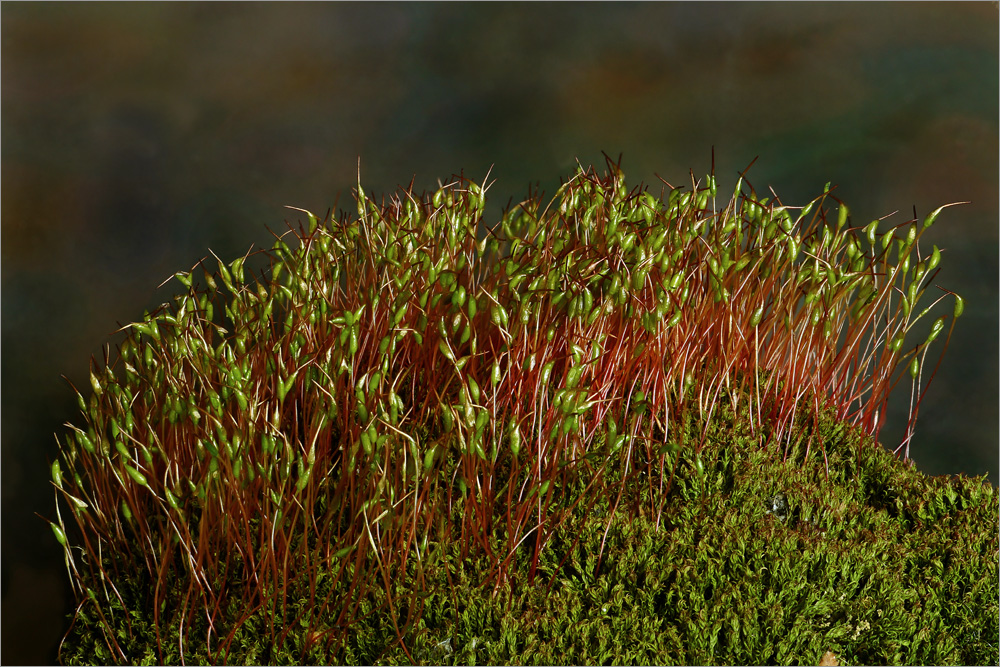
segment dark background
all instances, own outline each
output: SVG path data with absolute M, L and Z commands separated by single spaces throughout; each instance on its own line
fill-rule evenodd
M 416 188 L 430 188 L 459 170 L 479 180 L 493 164 L 493 203 L 523 197 L 534 181 L 550 194 L 579 161 L 603 165 L 602 151 L 619 156 L 630 182 L 681 181 L 708 172 L 714 146 L 720 193 L 731 193 L 739 171 L 759 156 L 748 176 L 759 192 L 771 185 L 787 204 L 805 204 L 832 180 L 859 225 L 897 210 L 896 224 L 952 201 L 971 200 L 971 205 L 948 209 L 924 238 L 946 249 L 937 283 L 964 295 L 968 307 L 924 405 L 911 455 L 926 473 L 988 474 L 995 485 L 998 471 L 998 11 L 996 3 L 558 4 L 6 4 L 2 5 L 2 546 L 2 660 L 5 664 L 51 662 L 71 608 L 61 551 L 40 515 L 55 516 L 48 471 L 64 421 L 77 419 L 76 399 L 61 375 L 86 388 L 88 364 L 118 327 L 170 298 L 179 285 L 155 286 L 214 251 L 228 262 L 254 244 L 270 246 L 270 232 L 302 217 L 286 204 L 324 214 L 338 198 L 345 208 L 361 156 L 361 180 L 369 193 L 387 193 L 416 175 Z M 882 436 L 886 444 L 900 441 L 903 412 L 896 410 Z

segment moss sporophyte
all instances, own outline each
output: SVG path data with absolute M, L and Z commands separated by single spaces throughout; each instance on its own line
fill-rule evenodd
M 461 177 L 429 194 L 405 189 L 379 202 L 356 187 L 357 215 L 317 216 L 277 237 L 271 250 L 200 265 L 175 277 L 183 288 L 171 303 L 127 326 L 116 358 L 92 369 L 88 397 L 78 392 L 83 419 L 64 440 L 51 472 L 57 500 L 54 528 L 79 603 L 60 653 L 65 662 L 172 663 L 652 662 L 746 664 L 837 659 L 843 663 L 997 663 L 998 493 L 984 478 L 926 478 L 908 463 L 908 448 L 923 395 L 964 304 L 945 289 L 921 307 L 943 252 L 921 250 L 920 238 L 943 210 L 883 229 L 880 221 L 857 225 L 830 188 L 801 208 L 758 195 L 742 175 L 721 205 L 714 174 L 684 187 L 629 188 L 618 165 L 608 160 L 606 172 L 580 168 L 546 204 L 534 194 L 491 223 L 484 216 L 488 186 Z M 889 393 L 901 382 L 910 390 L 910 418 L 901 442 L 886 450 L 877 444 Z

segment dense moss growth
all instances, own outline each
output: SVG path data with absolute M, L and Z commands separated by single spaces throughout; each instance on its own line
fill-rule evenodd
M 422 613 L 415 626 L 404 631 L 405 652 L 398 643 L 392 614 L 384 609 L 385 593 L 375 588 L 362 603 L 363 616 L 334 654 L 321 638 L 336 618 L 309 618 L 310 591 L 300 589 L 282 618 L 290 625 L 282 646 L 268 642 L 269 609 L 250 617 L 223 654 L 193 648 L 208 635 L 203 618 L 189 629 L 187 663 L 281 664 L 817 664 L 825 651 L 833 651 L 842 664 L 995 664 L 998 660 L 998 493 L 984 478 L 928 477 L 833 419 L 822 422 L 820 435 L 828 456 L 829 476 L 819 456 L 802 461 L 801 445 L 787 462 L 776 461 L 742 422 L 733 422 L 731 411 L 721 416 L 698 460 L 684 454 L 676 465 L 673 487 L 660 498 L 636 480 L 635 514 L 616 512 L 607 522 L 608 498 L 597 503 L 588 515 L 578 512 L 554 533 L 542 556 L 534 584 L 528 584 L 529 552 L 523 549 L 510 580 L 499 587 L 481 586 L 492 572 L 487 558 L 462 559 L 453 545 L 432 545 L 422 567 L 412 560 L 409 576 L 393 581 L 393 595 L 404 602 L 394 615 L 401 620 L 418 604 Z M 148 583 L 139 580 L 123 591 L 137 628 L 128 655 L 135 663 L 160 663 L 150 610 L 144 606 Z M 65 663 L 100 663 L 112 660 L 93 618 L 82 613 L 61 652 Z M 174 626 L 165 632 L 163 662 L 178 663 L 180 658 Z M 427 593 L 414 586 L 414 577 L 422 576 Z M 231 608 L 225 622 L 233 622 L 238 610 Z
M 66 662 L 132 663 L 607 662 L 712 663 L 812 662 L 828 650 L 849 662 L 994 662 L 997 656 L 997 494 L 984 480 L 929 480 L 904 463 L 937 348 L 945 347 L 964 302 L 946 290 L 928 307 L 917 306 L 937 273 L 942 251 L 922 252 L 919 239 L 943 209 L 879 232 L 880 221 L 855 226 L 830 187 L 803 208 L 761 198 L 741 176 L 731 200 L 717 206 L 715 176 L 653 196 L 642 185 L 631 189 L 610 159 L 605 175 L 580 168 L 546 205 L 535 194 L 486 225 L 486 189 L 462 177 L 432 193 L 401 192 L 380 203 L 356 190 L 357 215 L 317 219 L 279 236 L 271 250 L 175 275 L 186 291 L 127 329 L 116 358 L 91 371 L 89 396 L 78 395 L 84 422 L 65 441 L 51 471 L 58 502 L 53 526 L 79 602 L 61 657 Z M 900 382 L 912 392 L 905 437 L 889 454 L 877 445 L 889 395 Z M 950 314 L 933 313 L 942 298 L 952 303 Z M 915 326 L 936 315 L 924 337 Z

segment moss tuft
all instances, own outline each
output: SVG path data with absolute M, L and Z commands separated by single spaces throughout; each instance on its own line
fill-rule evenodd
M 535 195 L 507 211 L 491 229 L 483 225 L 487 185 L 460 178 L 433 193 L 402 192 L 378 203 L 357 187 L 357 217 L 316 218 L 278 238 L 270 250 L 175 276 L 186 292 L 131 326 L 115 360 L 91 371 L 89 396 L 78 393 L 84 423 L 66 439 L 51 472 L 58 499 L 53 531 L 62 546 L 79 605 L 60 655 L 65 662 L 136 663 L 598 663 L 756 663 L 817 661 L 829 651 L 848 663 L 994 662 L 997 657 L 997 493 L 984 479 L 927 479 L 907 462 L 908 445 L 929 377 L 923 376 L 931 348 L 945 348 L 963 301 L 913 345 L 912 333 L 936 304 L 917 310 L 942 255 L 921 253 L 918 240 L 942 209 L 879 234 L 878 223 L 852 227 L 848 209 L 829 189 L 801 209 L 762 198 L 741 178 L 732 199 L 718 207 L 714 174 L 656 197 L 640 186 L 629 189 L 617 164 L 602 175 L 581 168 L 546 205 Z M 901 381 L 912 393 L 906 436 L 891 454 L 877 444 L 888 395 Z

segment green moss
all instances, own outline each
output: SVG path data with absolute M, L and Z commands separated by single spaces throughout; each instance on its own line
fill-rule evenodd
M 984 478 L 928 477 L 833 420 L 823 422 L 817 439 L 827 452 L 828 476 L 821 456 L 804 459 L 801 444 L 787 462 L 776 461 L 745 426 L 722 414 L 700 458 L 702 474 L 688 449 L 675 463 L 674 487 L 662 496 L 633 478 L 629 492 L 635 511 L 608 513 L 611 497 L 596 503 L 589 514 L 579 511 L 553 534 L 542 554 L 534 584 L 528 584 L 528 552 L 521 553 L 510 580 L 497 587 L 480 585 L 491 574 L 488 558 L 463 559 L 447 544 L 430 545 L 423 564 L 411 559 L 409 575 L 394 582 L 395 615 L 384 608 L 385 591 L 371 591 L 362 605 L 369 615 L 349 630 L 345 644 L 336 650 L 323 644 L 323 634 L 336 619 L 308 617 L 308 592 L 282 615 L 297 622 L 281 646 L 267 644 L 269 615 L 265 609 L 246 620 L 225 653 L 195 648 L 208 639 L 204 619 L 195 619 L 187 632 L 189 664 L 222 660 L 235 664 L 437 664 L 816 664 L 825 651 L 833 651 L 843 664 L 996 664 L 998 657 L 998 494 Z M 142 603 L 148 582 L 137 581 L 124 593 L 135 626 L 128 653 L 140 665 L 159 662 L 153 623 Z M 83 613 L 62 651 L 65 663 L 98 663 L 111 658 L 93 618 Z M 178 662 L 176 621 L 163 641 L 165 663 Z M 401 623 L 415 610 L 422 612 L 418 623 L 402 630 L 404 650 L 398 641 L 392 618 Z M 419 572 L 428 592 L 421 595 L 413 582 Z
M 116 361 L 92 371 L 90 397 L 78 396 L 85 423 L 68 438 L 50 472 L 63 508 L 51 524 L 81 602 L 60 657 L 72 663 L 730 663 L 815 662 L 826 651 L 859 663 L 997 662 L 998 493 L 982 479 L 928 479 L 875 444 L 888 395 L 901 380 L 912 388 L 910 435 L 932 343 L 963 313 L 960 297 L 913 348 L 904 339 L 932 309 L 916 309 L 941 252 L 920 253 L 919 238 L 942 209 L 878 235 L 878 222 L 856 228 L 830 188 L 802 209 L 767 202 L 741 179 L 729 204 L 717 206 L 715 176 L 660 197 L 627 186 L 619 168 L 611 162 L 605 177 L 581 168 L 546 207 L 534 196 L 506 212 L 481 240 L 486 188 L 461 178 L 431 194 L 406 191 L 380 204 L 357 190 L 358 217 L 319 221 L 276 240 L 263 273 L 249 255 L 209 271 L 176 274 L 187 293 L 131 326 Z

